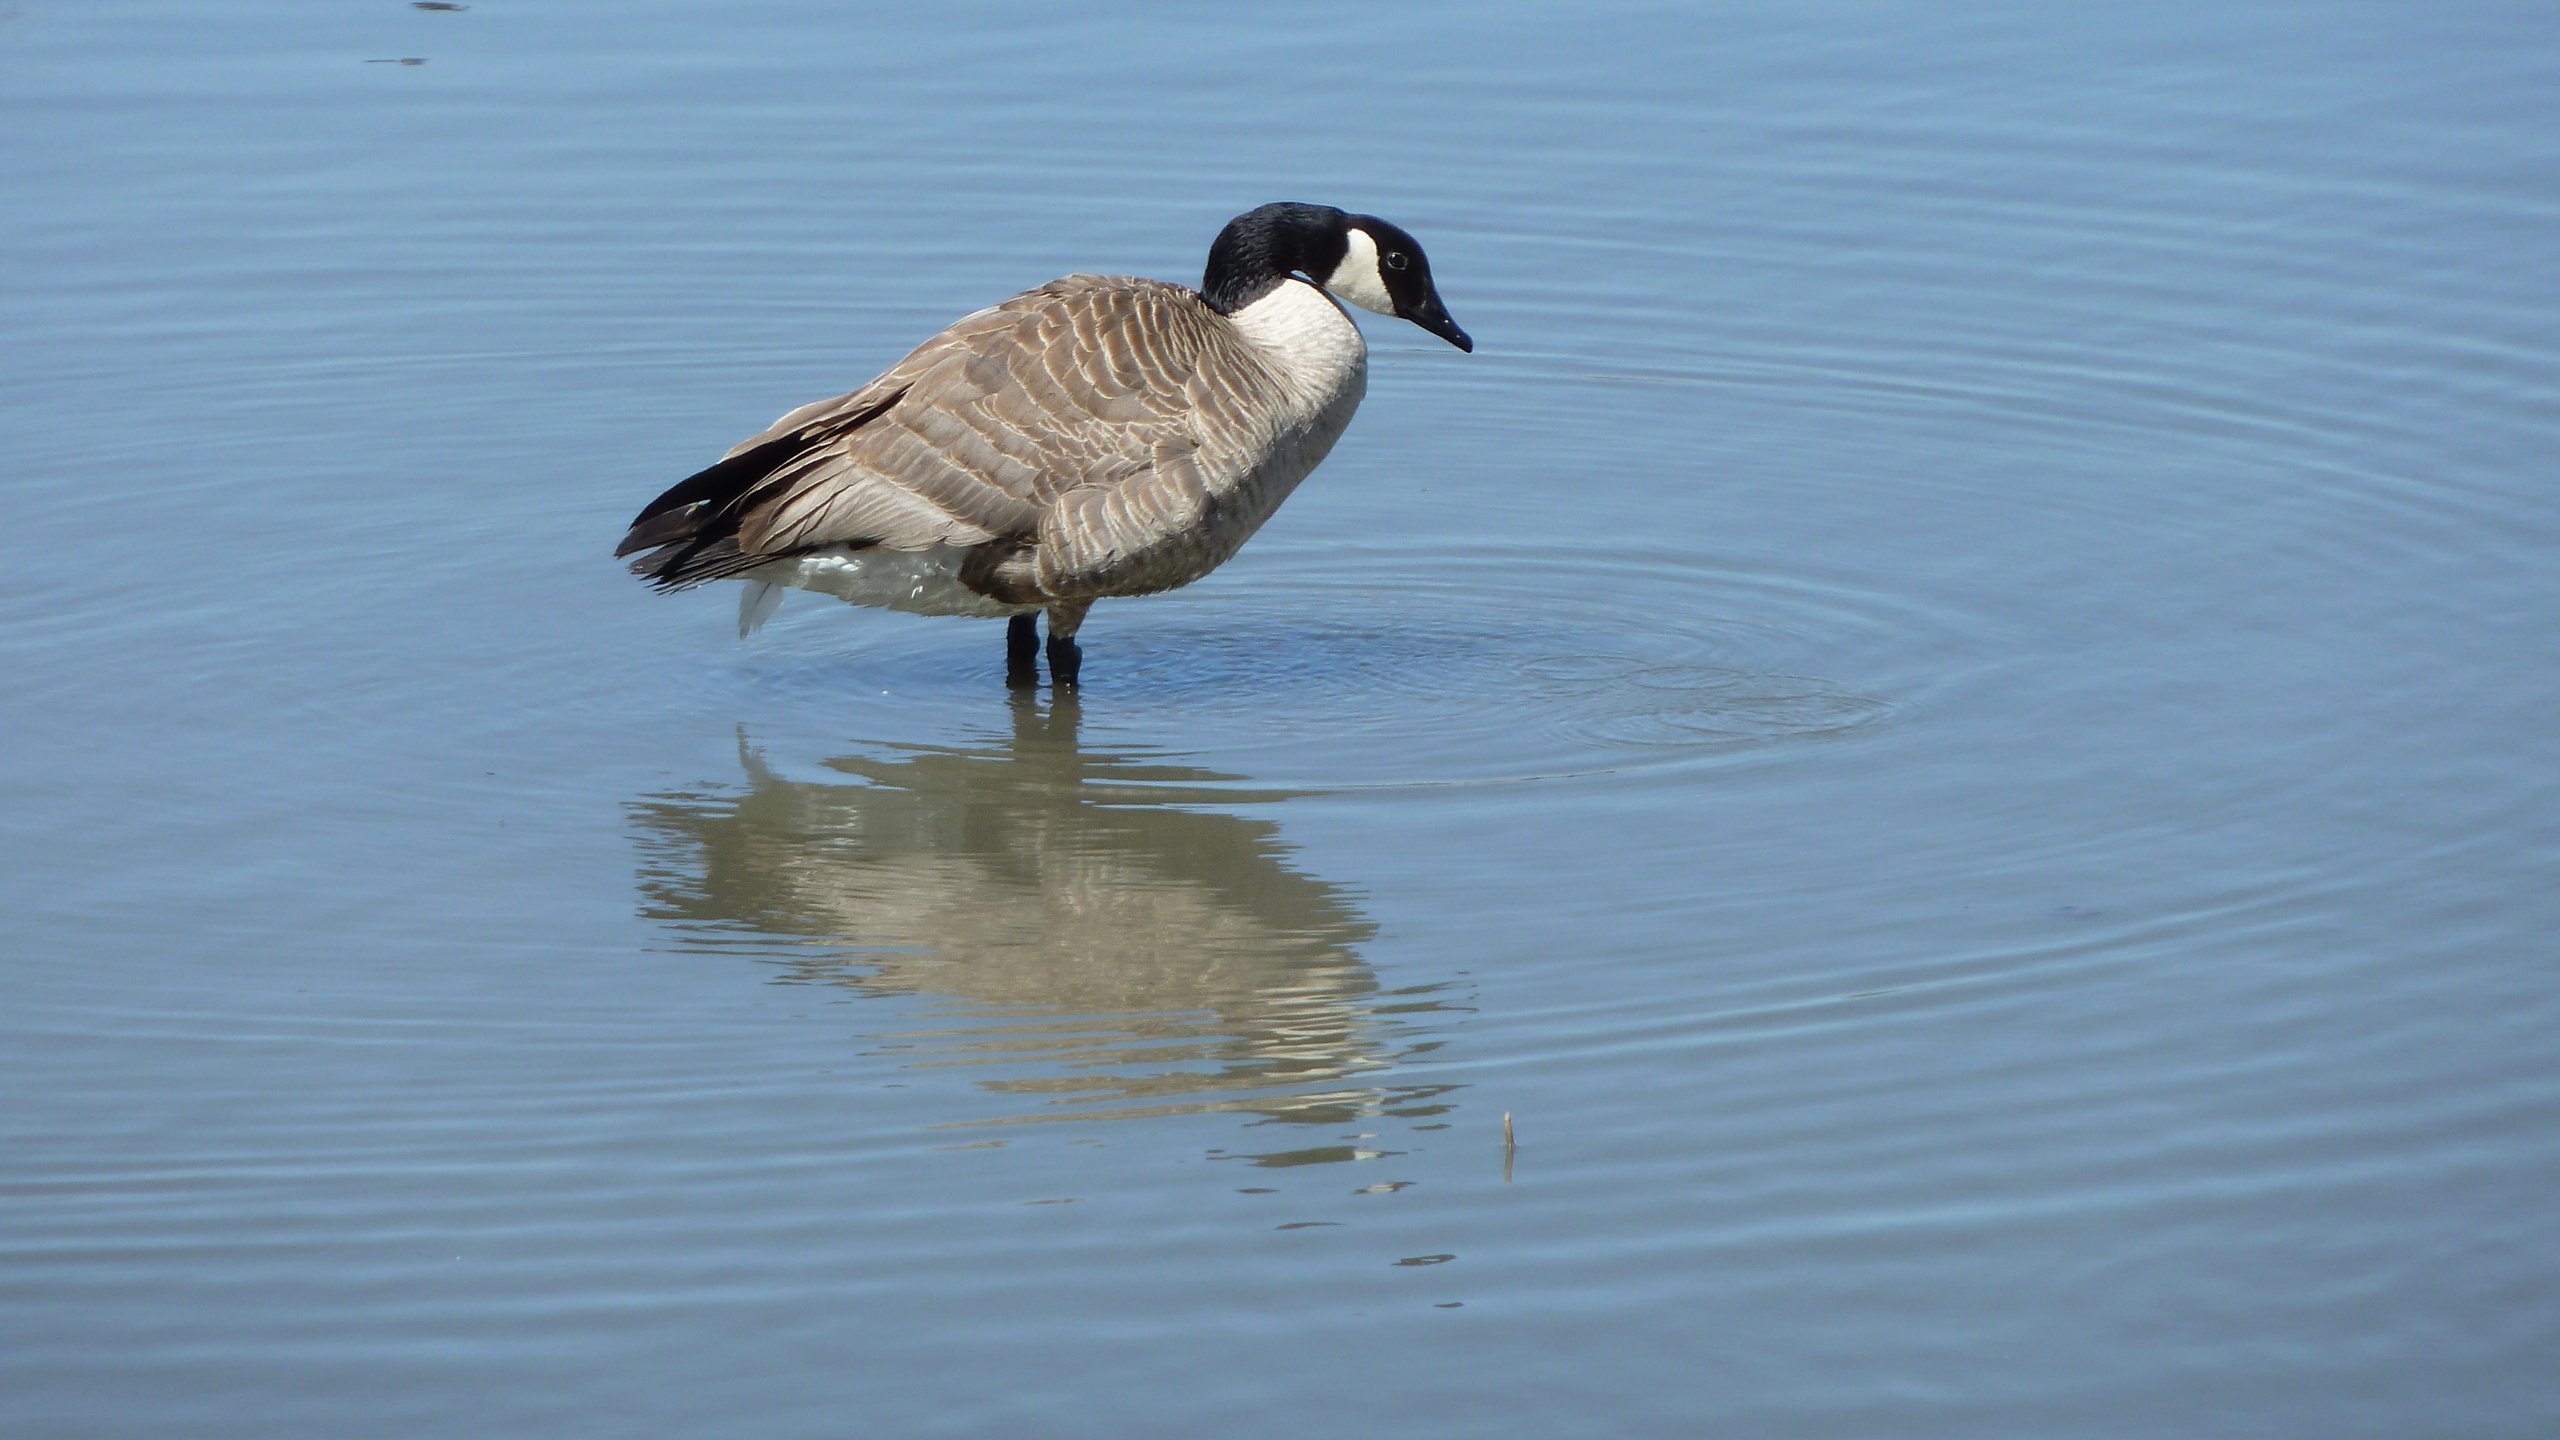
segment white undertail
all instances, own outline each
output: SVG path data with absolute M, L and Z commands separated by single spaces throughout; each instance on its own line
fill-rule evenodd
M 763 626 L 778 609 L 784 597 L 784 589 L 781 585 L 766 581 L 750 580 L 745 585 L 740 596 L 739 635 L 742 641 Z

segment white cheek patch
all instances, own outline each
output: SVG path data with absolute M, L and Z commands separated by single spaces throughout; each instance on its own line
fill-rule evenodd
M 1347 233 L 1347 254 L 1324 283 L 1326 289 L 1340 297 L 1373 312 L 1388 315 L 1396 314 L 1396 306 L 1383 281 L 1376 241 L 1364 230 L 1353 226 Z

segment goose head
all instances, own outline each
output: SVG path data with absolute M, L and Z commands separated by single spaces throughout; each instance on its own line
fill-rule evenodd
M 1409 232 L 1374 216 L 1351 213 L 1327 206 L 1284 202 L 1261 206 L 1230 221 L 1211 248 L 1201 293 L 1222 313 L 1232 314 L 1293 277 L 1304 279 L 1361 308 L 1406 320 L 1470 353 L 1473 341 L 1450 317 L 1435 287 L 1427 257 Z

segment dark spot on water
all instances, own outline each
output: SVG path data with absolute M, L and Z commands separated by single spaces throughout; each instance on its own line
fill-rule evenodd
M 1288 1168 L 1305 1165 L 1352 1162 L 1365 1158 L 1367 1153 L 1351 1146 L 1326 1146 L 1299 1150 L 1226 1157 L 1243 1159 L 1258 1167 L 1271 1168 Z

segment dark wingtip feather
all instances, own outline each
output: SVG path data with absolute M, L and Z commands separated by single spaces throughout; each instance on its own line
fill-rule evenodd
M 664 545 L 629 562 L 630 570 L 663 592 L 684 589 L 713 580 L 734 577 L 767 562 L 773 557 L 744 555 L 731 535 L 715 539 Z
M 616 558 L 623 558 L 638 552 L 675 544 L 694 537 L 702 523 L 704 506 L 696 504 L 636 519 L 614 552 Z
M 615 549 L 616 558 L 632 557 L 630 570 L 662 590 L 673 590 L 742 573 L 775 557 L 742 554 L 737 541 L 742 509 L 760 482 L 813 445 L 872 421 L 905 393 L 902 389 L 885 393 L 859 408 L 768 439 L 712 464 L 672 486 L 640 511 Z
M 808 436 L 796 433 L 776 438 L 710 465 L 669 488 L 640 511 L 615 549 L 617 559 L 648 550 L 714 540 L 724 528 L 733 535 L 737 520 L 735 508 L 762 478 L 808 445 Z

